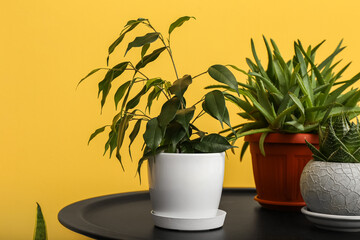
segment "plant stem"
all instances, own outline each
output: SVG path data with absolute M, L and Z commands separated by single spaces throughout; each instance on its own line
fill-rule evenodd
M 166 44 L 163 37 L 161 33 L 157 32 L 156 30 L 151 24 L 149 20 L 147 20 L 147 23 L 149 23 L 145 25 L 149 26 L 155 33 L 159 33 L 159 37 L 162 42 L 166 48 L 169 54 L 170 58 L 171 59 L 174 70 L 175 71 L 176 79 L 179 79 L 175 63 L 173 57 L 172 52 L 170 48 L 170 46 L 166 45 Z
M 199 101 L 192 105 L 194 106 L 198 104 L 204 100 L 204 98 L 201 98 Z
M 203 115 L 205 114 L 204 110 L 201 110 L 200 112 L 195 118 L 192 122 L 191 124 L 192 124 L 199 118 Z
M 205 71 L 207 72 L 204 72 L 193 77 L 191 78 L 194 79 L 198 77 L 207 73 L 209 71 Z

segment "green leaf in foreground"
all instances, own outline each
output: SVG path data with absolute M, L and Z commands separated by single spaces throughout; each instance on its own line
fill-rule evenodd
M 96 136 L 104 131 L 107 126 L 104 126 L 96 130 L 95 131 L 93 134 L 92 133 L 88 141 L 88 145 L 92 139 L 96 137 Z
M 210 92 L 205 95 L 205 99 L 202 105 L 205 112 L 206 112 L 210 115 L 216 119 L 220 121 L 221 126 L 223 127 L 223 123 L 227 116 L 225 113 L 226 111 L 225 99 L 223 94 L 222 92 L 218 90 L 213 90 L 215 91 Z
M 214 79 L 219 82 L 226 84 L 238 93 L 238 85 L 237 81 L 235 77 L 229 69 L 222 65 L 212 65 L 208 70 L 209 75 Z
M 174 22 L 170 25 L 168 33 L 169 33 L 169 36 L 175 28 L 182 26 L 183 23 L 191 19 L 191 18 L 196 19 L 195 17 L 189 16 L 185 16 L 181 17 Z
M 129 136 L 130 141 L 129 146 L 129 155 L 132 160 L 131 147 L 131 146 L 138 134 L 141 126 L 142 119 L 139 119 L 135 124 L 133 129 Z
M 146 35 L 140 37 L 136 37 L 133 41 L 129 43 L 126 51 L 125 54 L 126 55 L 129 50 L 134 47 L 141 47 L 147 44 L 149 44 L 157 40 L 160 34 L 161 33 L 155 32 L 151 33 L 147 33 Z
M 210 153 L 223 152 L 233 147 L 225 138 L 217 134 L 209 134 L 211 135 L 204 136 L 201 140 L 201 141 L 194 144 L 194 147 L 197 151 L 206 153 Z
M 157 49 L 152 52 L 151 54 L 147 55 L 140 60 L 138 64 L 137 62 L 136 69 L 138 69 L 138 70 L 145 67 L 148 63 L 155 61 L 159 56 L 166 48 L 167 47 L 164 47 Z
M 190 75 L 184 75 L 183 77 L 175 81 L 169 89 L 169 91 L 173 94 L 174 94 L 180 99 L 182 99 L 184 93 L 187 89 L 190 84 L 192 83 L 192 79 Z
M 36 225 L 34 235 L 34 240 L 47 240 L 47 238 L 46 227 L 45 222 L 40 205 L 37 203 L 36 202 L 37 206 L 37 210 Z
M 176 97 L 174 97 L 172 98 L 163 104 L 160 114 L 158 117 L 159 126 L 161 127 L 165 127 L 174 119 L 177 112 L 180 107 L 180 102 L 178 98 Z
M 114 96 L 115 106 L 117 108 L 119 102 L 122 98 L 124 95 L 126 90 L 129 86 L 130 85 L 130 81 L 128 81 L 126 82 L 119 87 Z
M 153 151 L 159 146 L 163 138 L 163 134 L 162 130 L 159 125 L 158 120 L 158 118 L 154 118 L 150 120 L 149 120 L 146 126 L 146 130 L 143 136 L 145 142 L 147 147 Z

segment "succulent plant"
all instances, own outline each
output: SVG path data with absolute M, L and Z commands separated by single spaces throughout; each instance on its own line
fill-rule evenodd
M 247 76 L 247 83 L 238 82 L 240 97 L 231 93 L 235 91 L 224 85 L 214 85 L 206 88 L 225 88 L 225 97 L 230 101 L 236 104 L 241 110 L 238 114 L 248 122 L 233 126 L 234 131 L 228 129 L 222 132 L 228 131 L 228 140 L 233 141 L 243 136 L 258 133 L 263 133 L 260 142 L 260 149 L 265 156 L 262 143 L 269 132 L 289 133 L 317 133 L 319 124 L 324 123 L 328 117 L 350 112 L 353 117 L 360 113 L 360 108 L 356 105 L 360 98 L 360 92 L 357 88 L 345 91 L 360 79 L 360 73 L 345 81 L 339 81 L 345 70 L 349 67 L 350 63 L 346 65 L 336 72 L 335 69 L 342 60 L 333 63 L 334 58 L 344 49 L 341 41 L 333 52 L 320 63 L 316 63 L 315 56 L 317 51 L 324 41 L 313 47 L 304 48 L 300 40 L 294 42 L 294 56 L 288 61 L 284 60 L 275 41 L 271 39 L 272 48 L 264 36 L 268 59 L 267 69 L 264 68 L 256 52 L 253 40 L 250 42 L 255 63 L 247 57 L 246 61 L 250 69 L 248 72 L 231 65 L 233 69 L 241 72 Z M 245 142 L 243 146 L 241 157 L 249 144 Z
M 350 121 L 346 115 L 342 115 L 335 117 L 329 117 L 325 131 L 319 128 L 319 142 L 320 148 L 319 150 L 311 144 L 305 140 L 308 146 L 313 153 L 314 160 L 320 161 L 337 162 L 356 163 L 360 163 L 360 141 L 359 122 L 355 123 Z

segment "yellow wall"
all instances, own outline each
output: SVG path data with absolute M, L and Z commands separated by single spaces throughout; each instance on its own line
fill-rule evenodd
M 34 0 L 2 1 L 0 9 L 0 75 L 1 87 L 0 102 L 1 106 L 0 127 L 0 239 L 28 239 L 32 237 L 35 217 L 35 201 L 39 202 L 42 206 L 47 223 L 50 240 L 63 239 L 87 239 L 62 227 L 57 220 L 57 212 L 67 204 L 85 198 L 114 193 L 146 189 L 146 184 L 140 185 L 134 175 L 136 164 L 125 161 L 126 173 L 122 173 L 117 160 L 102 156 L 105 137 L 99 137 L 87 148 L 87 139 L 92 131 L 110 121 L 113 113 L 113 106 L 108 105 L 101 116 L 99 102 L 96 98 L 97 88 L 97 79 L 90 79 L 75 92 L 75 87 L 80 78 L 94 68 L 105 65 L 106 50 L 127 20 L 142 17 L 149 18 L 159 30 L 166 32 L 170 23 L 183 15 L 196 16 L 197 20 L 189 22 L 175 32 L 173 37 L 174 55 L 181 73 L 198 74 L 214 63 L 232 63 L 246 69 L 244 58 L 250 56 L 249 38 L 254 38 L 261 56 L 265 56 L 262 41 L 262 34 L 275 39 L 285 56 L 289 57 L 292 50 L 292 41 L 301 38 L 305 44 L 315 44 L 324 39 L 329 39 L 322 50 L 332 50 L 341 38 L 345 38 L 345 45 L 349 46 L 342 55 L 346 62 L 352 60 L 353 64 L 346 76 L 354 75 L 360 68 L 360 46 L 358 28 L 360 2 L 355 0 L 333 1 L 256 0 L 252 1 L 235 0 L 179 1 L 116 1 L 68 0 L 56 1 Z M 229 154 L 224 185 L 234 187 L 254 187 L 249 153 L 241 164 L 239 161 L 237 156 Z M 165 54 L 156 70 L 171 78 L 173 74 Z M 137 150 L 142 144 L 138 140 L 133 146 L 135 158 L 141 155 Z M 196 83 L 201 89 L 209 78 L 204 77 Z M 240 121 L 233 113 L 232 122 Z M 122 49 L 113 56 L 122 56 Z M 210 121 L 218 129 L 218 122 Z M 132 57 L 139 53 L 134 50 Z

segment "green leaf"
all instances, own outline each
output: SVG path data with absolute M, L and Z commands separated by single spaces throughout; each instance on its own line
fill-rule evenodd
M 342 42 L 343 40 L 340 41 L 340 42 L 333 53 L 328 57 L 321 63 L 320 64 L 318 67 L 319 70 L 321 70 L 327 65 L 332 62 L 335 56 L 343 50 L 345 49 L 345 47 L 341 47 Z
M 341 140 L 347 148 L 351 154 L 352 153 L 353 153 L 359 148 L 360 144 L 360 137 L 359 133 L 355 124 L 351 124 L 350 127 L 350 128 L 345 135 Z
M 325 157 L 326 155 L 327 159 L 334 151 L 334 149 L 339 149 L 337 148 L 344 147 L 342 148 L 346 149 L 346 147 L 337 136 L 334 130 L 332 122 L 332 118 L 329 119 L 328 130 L 324 138 L 324 140 L 320 145 L 320 152 L 322 152 Z
M 234 90 L 239 94 L 237 81 L 235 77 L 229 69 L 222 65 L 212 65 L 208 70 L 209 75 L 215 80 L 219 82 L 223 83 L 227 85 Z
M 352 163 L 359 163 L 359 161 L 353 156 L 349 153 L 347 149 L 342 148 L 341 146 L 331 154 L 327 159 L 327 161 L 331 162 L 335 162 Z
M 81 79 L 77 85 L 78 87 L 80 84 L 80 83 L 90 76 L 99 71 L 100 70 L 105 69 L 107 68 L 98 68 L 91 71 L 91 72 L 87 74 L 84 78 Z
M 295 50 L 297 59 L 299 61 L 300 67 L 301 78 L 298 78 L 298 80 L 302 80 L 298 82 L 300 83 L 301 81 L 302 86 L 301 90 L 302 89 L 304 93 L 304 95 L 307 95 L 309 100 L 307 102 L 311 108 L 313 105 L 313 93 L 309 80 L 307 70 L 307 65 L 299 48 L 296 44 L 295 46 Z
M 244 155 L 249 145 L 249 142 L 244 142 L 242 147 L 240 157 L 240 161 L 242 161 Z
M 100 83 L 99 81 L 98 88 L 99 88 L 98 95 L 102 92 L 101 106 L 102 108 L 105 103 L 106 99 L 111 87 L 111 82 L 116 78 L 122 74 L 126 69 L 126 68 L 129 63 L 130 62 L 123 62 L 119 64 L 108 70 L 108 71 L 104 78 Z
M 167 142 L 168 146 L 167 152 L 174 153 L 175 153 L 177 149 L 177 145 L 186 135 L 186 131 L 183 129 L 182 125 L 176 122 L 171 122 L 169 126 L 167 126 L 164 139 L 165 139 L 165 145 Z
M 327 158 L 314 146 L 305 139 L 305 141 L 307 145 L 312 152 L 313 153 L 313 157 L 315 157 L 316 155 L 317 159 L 322 159 L 322 161 L 326 161 Z
M 146 130 L 143 136 L 145 142 L 147 147 L 153 151 L 159 146 L 163 138 L 163 132 L 159 125 L 158 119 L 156 118 L 152 118 L 154 119 L 149 120 L 146 126 Z
M 141 47 L 147 44 L 149 44 L 155 41 L 159 38 L 160 33 L 156 32 L 151 32 L 153 33 L 148 33 L 145 35 L 140 37 L 136 37 L 135 40 L 129 43 L 126 51 L 125 54 L 126 55 L 129 50 L 134 47 Z
M 339 87 L 330 94 L 325 104 L 328 104 L 336 101 L 338 97 L 343 91 L 356 82 L 360 79 L 360 73 L 359 73 L 353 77 L 349 80 L 345 82 L 344 83 L 341 87 Z
M 360 97 L 360 91 L 357 91 L 349 97 L 346 101 L 345 106 L 348 107 L 353 107 L 357 106 L 358 101 L 359 103 Z
M 117 147 L 116 156 L 116 157 L 120 163 L 123 170 L 124 172 L 124 167 L 122 161 L 122 159 L 120 153 L 121 148 L 123 144 L 124 136 L 125 138 L 125 133 L 128 127 L 130 119 L 131 120 L 133 116 L 134 115 L 125 115 L 119 120 L 120 122 L 118 126 L 117 133 L 117 144 L 116 149 Z
M 262 155 L 265 156 L 264 142 L 266 138 L 266 136 L 267 136 L 269 132 L 263 132 L 260 137 L 259 142 L 259 148 Z
M 323 77 L 320 72 L 318 68 L 316 67 L 311 58 L 307 55 L 300 42 L 299 42 L 300 44 L 295 46 L 299 47 L 300 51 L 302 52 L 306 59 L 310 64 L 312 67 L 317 78 L 317 79 L 321 85 L 324 85 L 325 83 Z
M 266 119 L 269 123 L 272 123 L 275 119 L 272 113 L 267 111 L 248 91 L 239 90 L 239 93 L 243 95 L 244 95 L 249 98 L 254 105 L 261 113 Z
M 111 158 L 112 153 L 115 148 L 116 148 L 117 142 L 116 131 L 113 130 L 109 132 L 108 140 L 107 141 L 105 145 L 105 150 L 103 155 L 105 155 L 108 149 L 110 148 L 110 155 L 109 157 Z
M 46 224 L 45 223 L 44 216 L 43 216 L 41 208 L 39 204 L 37 203 L 36 202 L 37 206 L 37 210 L 36 225 L 34 235 L 34 240 L 47 240 Z
M 253 40 L 252 38 L 251 40 L 251 47 L 253 55 L 254 58 L 258 68 L 260 72 L 263 77 L 269 78 L 262 65 L 261 64 L 261 63 L 258 57 L 256 52 L 255 47 Z
M 234 103 L 236 105 L 242 109 L 247 113 L 251 115 L 252 115 L 253 112 L 256 111 L 256 108 L 255 108 L 249 103 L 237 97 L 227 93 L 224 93 L 225 98 L 230 101 Z
M 131 146 L 138 134 L 140 129 L 142 120 L 140 119 L 138 120 L 137 120 L 134 126 L 132 131 L 129 136 L 130 141 L 129 145 L 128 149 L 129 147 L 129 155 L 132 160 L 131 150 Z
M 173 94 L 174 94 L 180 99 L 184 98 L 183 97 L 184 92 L 186 91 L 188 87 L 192 82 L 192 77 L 189 75 L 184 75 L 183 77 L 175 81 L 169 89 L 169 91 Z
M 120 35 L 110 46 L 108 50 L 108 54 L 107 63 L 108 65 L 109 57 L 109 56 L 122 41 L 127 33 L 131 31 L 136 27 L 138 26 L 138 24 L 146 20 L 147 19 L 140 18 L 136 20 L 131 20 L 126 24 L 124 29 L 123 30 L 120 34 Z
M 218 90 L 213 90 L 215 91 L 210 92 L 205 95 L 205 99 L 202 105 L 204 111 L 214 118 L 220 121 L 221 126 L 223 127 L 223 124 L 226 107 L 225 103 L 225 99 L 223 94 L 222 92 Z
M 192 18 L 196 20 L 196 18 L 191 16 L 185 16 L 181 17 L 171 24 L 168 31 L 169 35 L 170 35 L 175 28 L 182 26 L 183 23 L 191 19 Z
M 129 86 L 130 85 L 130 81 L 128 81 L 126 82 L 119 87 L 114 96 L 115 106 L 117 110 L 117 108 L 118 104 L 120 100 L 121 100 L 124 95 L 126 90 Z
M 271 78 L 274 76 L 274 66 L 273 59 L 270 47 L 267 40 L 263 34 L 263 39 L 265 43 L 267 51 L 268 57 L 268 66 L 267 71 L 266 71 L 268 76 Z
M 275 85 L 271 82 L 271 80 L 265 77 L 264 77 L 257 73 L 252 72 L 248 73 L 253 76 L 259 77 L 262 81 L 262 83 L 270 90 L 268 91 L 277 94 L 279 97 L 280 95 L 279 101 L 282 101 L 283 95 L 280 90 L 277 89 Z M 274 62 L 274 66 L 278 66 L 275 63 L 277 62 Z M 281 81 L 285 81 L 283 78 Z M 275 68 L 276 70 L 276 67 Z
M 176 97 L 174 97 L 172 98 L 163 104 L 160 114 L 158 117 L 158 122 L 160 127 L 164 127 L 166 126 L 174 119 L 177 112 L 180 107 L 180 100 Z
M 195 142 L 193 146 L 198 151 L 204 153 L 210 153 L 223 152 L 233 147 L 226 139 L 220 135 L 216 134 L 210 134 L 203 137 L 200 142 Z
M 150 54 L 142 58 L 137 64 L 135 68 L 138 70 L 145 67 L 148 63 L 155 61 L 159 56 L 166 48 L 167 47 L 163 47 L 155 50 Z
M 273 132 L 275 131 L 269 128 L 258 128 L 260 129 L 255 129 L 244 132 L 242 132 L 239 134 L 237 134 L 237 138 L 240 138 L 245 136 L 254 134 L 259 133 Z
M 147 91 L 152 87 L 160 85 L 162 85 L 164 82 L 165 81 L 160 78 L 153 78 L 146 81 L 146 89 Z
M 297 130 L 301 132 L 305 132 L 305 128 L 304 125 L 297 120 L 292 120 L 294 121 L 288 121 L 283 124 L 285 125 L 292 126 L 297 129 Z
M 96 130 L 94 131 L 96 132 L 92 133 L 88 141 L 88 145 L 92 139 L 96 137 L 96 136 L 104 131 L 107 126 L 102 126 L 104 127 L 99 128 Z
M 303 105 L 298 97 L 294 94 L 290 92 L 289 91 L 289 95 L 290 97 L 293 101 L 300 111 L 301 114 L 304 119 L 305 119 L 305 110 Z
M 144 45 L 143 46 L 141 52 L 141 61 L 143 61 L 143 58 L 145 55 L 150 46 L 150 44 L 146 44 Z
M 193 106 L 190 108 L 180 109 L 176 112 L 175 121 L 179 123 L 183 128 L 186 132 L 187 133 L 189 133 L 189 126 L 190 122 L 194 115 L 195 110 L 195 106 Z
M 161 93 L 161 89 L 159 88 L 154 88 L 152 92 L 150 92 L 149 96 L 148 94 L 148 99 L 146 108 L 147 108 L 149 112 L 150 114 L 151 107 L 154 99 L 157 98 L 158 98 Z
M 147 92 L 146 87 L 145 85 L 142 89 L 137 95 L 127 102 L 126 106 L 126 110 L 132 109 L 138 105 L 142 96 Z

